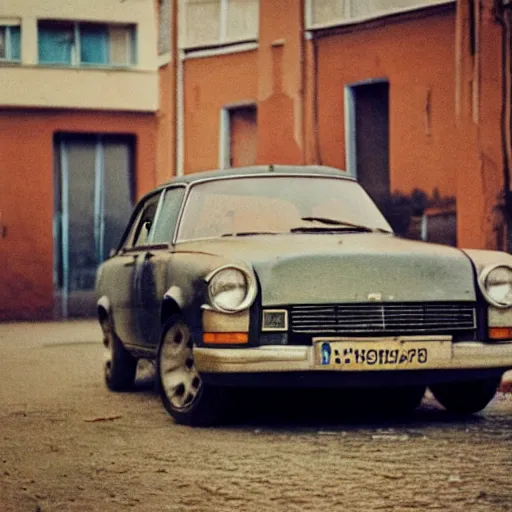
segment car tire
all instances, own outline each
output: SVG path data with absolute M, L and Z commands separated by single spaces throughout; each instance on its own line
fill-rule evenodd
M 479 412 L 486 407 L 495 395 L 500 383 L 500 378 L 493 377 L 484 379 L 474 380 L 463 382 L 456 382 L 430 385 L 430 389 L 437 401 L 448 411 L 456 414 L 467 415 Z
M 108 318 L 101 322 L 104 338 L 105 355 L 104 360 L 104 372 L 105 382 L 108 388 L 113 391 L 125 391 L 131 389 L 135 380 L 137 365 L 137 359 L 132 356 L 125 347 L 117 335 L 111 322 Z
M 206 426 L 218 423 L 223 409 L 225 395 L 222 389 L 204 383 L 194 365 L 192 332 L 181 316 L 172 316 L 164 326 L 157 357 L 157 383 L 162 402 L 168 413 L 172 416 L 176 423 L 193 426 Z

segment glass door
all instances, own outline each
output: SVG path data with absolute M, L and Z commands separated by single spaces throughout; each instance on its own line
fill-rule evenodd
M 60 310 L 60 317 L 90 316 L 95 313 L 95 278 L 97 266 L 108 256 L 109 251 L 117 246 L 132 209 L 134 199 L 133 188 L 133 145 L 131 140 L 113 138 L 99 135 L 87 136 L 60 135 L 56 140 L 56 178 L 54 230 L 55 238 L 55 266 L 54 277 L 56 297 Z

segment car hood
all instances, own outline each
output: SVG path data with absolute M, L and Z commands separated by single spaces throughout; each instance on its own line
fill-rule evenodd
M 388 234 L 351 233 L 338 235 L 310 234 L 294 234 L 244 237 L 183 243 L 179 245 L 178 252 L 182 251 L 214 255 L 234 263 L 245 262 L 252 265 L 258 277 L 261 290 L 262 305 L 267 306 L 348 302 L 364 302 L 375 300 L 399 302 L 422 301 L 476 301 L 472 264 L 470 259 L 461 251 L 452 247 L 400 239 Z

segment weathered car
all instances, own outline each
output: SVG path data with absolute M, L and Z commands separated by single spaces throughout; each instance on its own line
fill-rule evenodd
M 104 335 L 106 385 L 112 390 L 126 390 L 133 386 L 138 359 L 154 359 L 162 403 L 177 423 L 196 425 L 218 422 L 233 387 L 264 386 L 339 388 L 370 388 L 388 397 L 393 404 L 415 409 L 427 387 L 447 410 L 468 415 L 483 409 L 494 396 L 505 370 L 512 368 L 512 256 L 498 251 L 468 250 L 404 239 L 395 236 L 387 221 L 358 182 L 333 167 L 269 165 L 200 173 L 179 177 L 145 195 L 136 206 L 117 250 L 97 271 L 98 315 Z

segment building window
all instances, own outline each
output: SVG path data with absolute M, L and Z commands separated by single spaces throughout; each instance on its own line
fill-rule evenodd
M 51 22 L 46 21 L 38 23 L 38 51 L 40 64 L 57 64 L 75 66 L 130 66 L 135 64 L 135 27 L 131 25 L 118 25 L 108 24 Z
M 159 24 L 158 45 L 158 51 L 159 55 L 165 54 L 171 52 L 171 9 L 170 0 L 159 0 L 158 5 L 158 20 Z
M 305 0 L 306 4 L 306 28 L 311 29 L 340 24 L 354 23 L 368 20 L 388 15 L 442 4 L 453 3 L 453 1 L 443 0 L 369 0 L 365 1 L 357 0 Z
M 180 0 L 180 48 L 195 48 L 221 45 L 242 42 L 254 41 L 258 40 L 259 20 L 259 0 Z
M 20 43 L 20 25 L 2 25 L 1 20 L 0 21 L 0 61 L 19 62 L 21 58 Z

